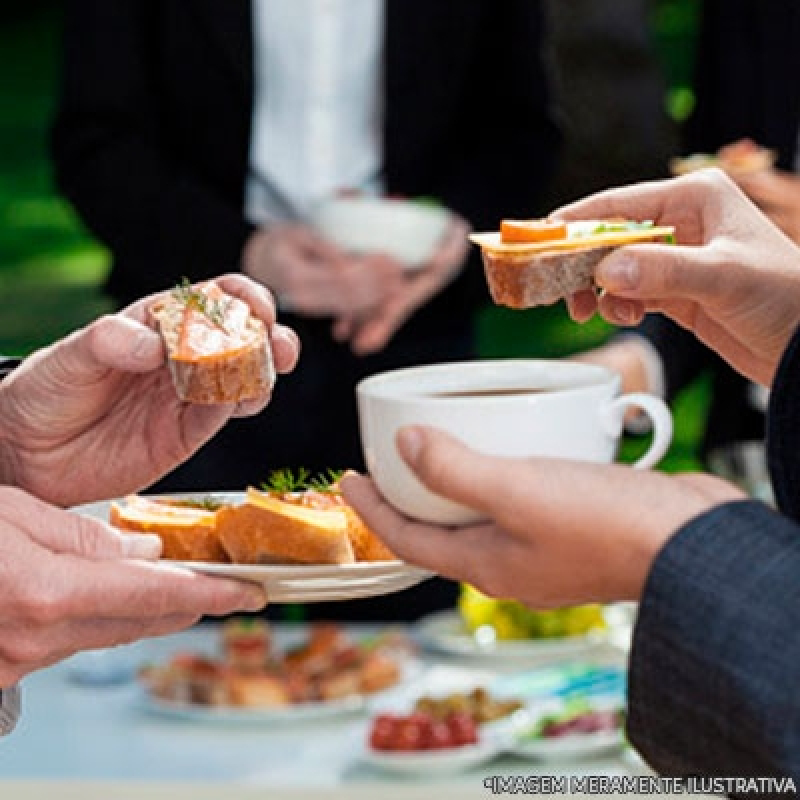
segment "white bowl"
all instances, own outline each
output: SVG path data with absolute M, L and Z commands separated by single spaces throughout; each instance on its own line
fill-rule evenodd
M 451 216 L 446 209 L 405 200 L 363 196 L 334 198 L 319 205 L 311 215 L 311 224 L 321 234 L 349 252 L 360 254 L 385 253 L 411 269 L 420 268 L 430 259 L 444 234 Z

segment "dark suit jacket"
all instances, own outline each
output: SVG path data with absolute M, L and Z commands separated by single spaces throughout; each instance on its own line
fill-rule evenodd
M 695 68 L 696 107 L 686 127 L 684 145 L 687 152 L 714 152 L 721 146 L 744 137 L 749 137 L 778 152 L 780 167 L 793 169 L 800 123 L 800 4 L 795 0 L 705 0 Z M 749 382 L 733 371 L 726 363 L 682 328 L 664 319 L 648 320 L 641 331 L 661 353 L 665 364 L 669 397 L 706 371 L 711 375 L 713 396 L 706 435 L 702 445 L 703 454 L 719 446 L 747 439 L 762 439 L 764 434 L 763 416 L 749 405 Z
M 115 262 L 109 287 L 122 302 L 173 284 L 184 274 L 198 280 L 238 266 L 242 247 L 251 229 L 242 212 L 250 133 L 253 83 L 251 5 L 247 0 L 73 0 L 68 3 L 63 94 L 53 138 L 58 182 L 94 233 L 111 247 Z M 550 118 L 547 88 L 540 52 L 542 25 L 539 0 L 387 0 L 385 39 L 385 180 L 388 193 L 410 196 L 434 195 L 479 228 L 496 228 L 501 216 L 531 215 L 552 171 L 558 137 Z M 433 326 L 445 327 L 457 313 L 467 313 L 488 297 L 478 270 L 471 270 L 421 314 Z
M 769 417 L 768 441 L 771 471 L 782 516 L 755 501 L 727 504 L 692 521 L 665 546 L 652 571 L 641 603 L 631 660 L 629 734 L 634 744 L 658 771 L 672 775 L 762 776 L 789 775 L 800 782 L 800 695 L 797 690 L 800 655 L 800 415 L 800 335 L 796 335 L 785 355 L 774 384 Z

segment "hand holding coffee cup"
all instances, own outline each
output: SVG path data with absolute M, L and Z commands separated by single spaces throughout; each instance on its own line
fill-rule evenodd
M 653 440 L 647 452 L 632 466 L 643 469 L 654 466 L 668 450 L 672 435 L 672 417 L 665 403 L 657 397 L 641 393 L 620 395 L 620 376 L 602 367 L 565 361 L 527 360 L 497 360 L 445 364 L 404 369 L 372 376 L 358 384 L 357 394 L 362 442 L 369 473 L 390 504 L 411 518 L 446 525 L 463 525 L 481 521 L 480 513 L 436 495 L 421 485 L 398 454 L 395 441 L 398 430 L 409 425 L 423 425 L 445 430 L 480 452 L 505 457 L 548 457 L 604 463 L 613 462 L 623 428 L 625 413 L 631 406 L 641 409 L 653 422 Z

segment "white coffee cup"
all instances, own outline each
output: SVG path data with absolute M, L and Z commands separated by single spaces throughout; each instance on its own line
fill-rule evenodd
M 403 369 L 375 375 L 362 381 L 356 388 L 362 442 L 368 471 L 390 504 L 412 518 L 445 525 L 464 525 L 482 520 L 482 514 L 430 492 L 414 476 L 396 450 L 397 430 L 410 425 L 423 425 L 445 430 L 471 447 L 486 454 L 520 458 L 538 456 L 607 463 L 614 461 L 626 412 L 631 407 L 642 409 L 652 422 L 653 440 L 647 452 L 632 466 L 643 469 L 654 466 L 668 450 L 672 435 L 672 416 L 664 401 L 652 395 L 639 393 L 620 395 L 620 375 L 602 367 L 568 361 L 528 360 L 494 360 L 444 364 Z

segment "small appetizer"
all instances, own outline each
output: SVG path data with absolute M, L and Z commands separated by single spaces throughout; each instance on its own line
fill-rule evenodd
M 193 286 L 186 281 L 152 306 L 151 312 L 157 321 L 167 348 L 168 362 L 178 395 L 185 402 L 208 405 L 236 403 L 265 396 L 274 385 L 275 375 L 264 322 L 253 315 L 245 302 L 224 292 L 213 282 Z
M 599 262 L 618 247 L 635 243 L 674 241 L 674 227 L 655 227 L 652 222 L 639 222 L 627 220 L 586 220 L 566 223 L 556 220 L 503 220 L 500 232 L 473 234 L 470 239 L 481 247 L 488 285 L 495 303 L 517 309 L 551 304 L 574 293 L 594 286 L 594 270 Z
M 216 529 L 216 513 L 220 505 L 210 500 L 206 503 L 187 504 L 167 498 L 152 499 L 142 496 L 132 495 L 125 498 L 125 503 L 111 502 L 110 524 L 121 530 L 158 534 L 162 541 L 162 558 L 171 560 L 228 563 L 229 559 L 219 540 Z
M 697 153 L 681 158 L 675 158 L 670 161 L 670 169 L 673 175 L 678 176 L 706 168 L 717 167 L 734 176 L 771 169 L 777 160 L 777 153 L 773 150 L 761 146 L 749 139 L 744 139 L 728 145 L 713 154 L 707 153 Z
M 247 491 L 247 502 L 239 506 L 220 509 L 217 516 L 217 532 L 223 547 L 234 563 L 267 564 L 347 564 L 355 562 L 355 558 L 348 534 L 347 517 L 343 512 L 316 509 L 285 501 L 251 487 Z

